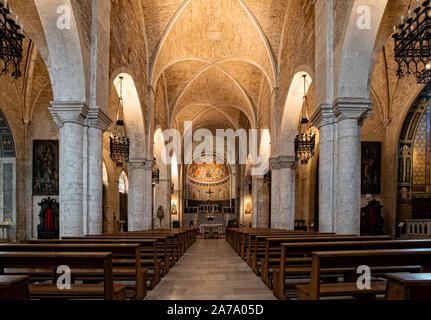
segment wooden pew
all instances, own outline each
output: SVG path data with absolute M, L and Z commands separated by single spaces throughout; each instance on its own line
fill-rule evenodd
M 246 256 L 248 251 L 249 245 L 251 245 L 251 243 L 250 239 L 253 235 L 264 234 L 280 235 L 280 236 L 289 234 L 309 234 L 309 232 L 299 231 L 277 230 L 279 229 L 260 229 L 256 230 L 251 230 L 243 231 L 241 236 L 241 240 L 239 246 L 239 253 L 241 257 L 245 260 L 247 260 Z
M 71 239 L 60 240 L 29 240 L 28 243 L 33 244 L 58 244 L 62 243 L 85 244 L 118 244 L 122 243 L 129 244 L 140 244 L 141 262 L 142 266 L 147 269 L 147 278 L 149 281 L 149 289 L 153 289 L 160 280 L 162 275 L 161 268 L 161 262 L 158 258 L 157 243 L 157 239 L 137 238 L 129 238 L 125 239 L 109 238 L 106 239 L 102 238 L 93 239 L 81 238 Z
M 431 273 L 389 273 L 384 275 L 387 280 L 386 300 L 431 300 Z
M 142 267 L 141 258 L 141 245 L 136 243 L 134 244 L 112 243 L 108 244 L 92 244 L 54 243 L 47 244 L 0 244 L 0 251 L 7 252 L 111 252 L 113 261 L 113 273 L 114 281 L 133 281 L 134 285 L 128 286 L 131 292 L 130 297 L 137 300 L 143 299 L 146 295 L 146 285 L 148 269 Z M 80 269 L 72 270 L 72 276 L 75 280 L 96 281 L 101 279 L 103 275 L 103 270 L 99 269 Z M 32 275 L 43 278 L 45 272 L 36 272 Z M 17 273 L 12 270 L 7 273 Z M 26 269 L 21 272 L 26 274 Z
M 29 278 L 28 276 L 10 275 L 0 275 L 0 301 L 11 300 L 29 300 L 29 291 L 27 282 Z
M 144 239 L 157 240 L 156 245 L 156 251 L 157 257 L 160 261 L 161 259 L 162 275 L 166 275 L 172 265 L 172 261 L 174 261 L 173 255 L 175 255 L 175 250 L 174 246 L 169 244 L 169 237 L 164 235 L 146 235 L 134 234 L 122 233 L 120 234 L 111 234 L 93 235 L 89 235 L 82 237 L 63 237 L 63 240 L 84 240 L 111 239 L 120 241 L 125 240 L 132 240 L 137 239 L 137 241 Z M 148 259 L 152 256 L 154 248 L 148 248 L 142 250 L 142 254 L 147 253 Z
M 28 269 L 32 268 L 39 269 L 49 269 L 53 270 L 53 281 L 57 276 L 55 273 L 58 266 L 65 265 L 71 268 L 82 268 L 95 269 L 99 268 L 103 269 L 103 285 L 95 284 L 72 284 L 71 289 L 59 290 L 55 281 L 51 284 L 33 284 L 29 285 L 30 298 L 73 299 L 87 299 L 102 298 L 106 300 L 124 300 L 126 297 L 126 285 L 114 284 L 113 278 L 112 261 L 112 254 L 104 252 L 0 252 L 0 274 L 4 274 L 4 269 L 11 268 L 23 268 Z
M 294 242 L 329 242 L 352 241 L 385 241 L 393 238 L 389 236 L 367 236 L 345 235 L 318 236 L 308 236 L 306 237 L 302 236 L 292 237 L 294 236 L 286 237 L 267 237 L 266 240 L 265 252 L 260 264 L 261 274 L 261 279 L 266 283 L 269 288 L 272 288 L 272 277 L 271 268 L 279 266 L 282 252 L 282 243 L 287 242 L 291 243 Z M 256 258 L 256 264 L 254 270 L 258 275 L 259 268 L 257 256 Z
M 259 258 L 261 258 L 265 255 L 266 247 L 266 240 L 270 238 L 296 237 L 320 237 L 331 236 L 336 237 L 335 233 L 321 233 L 298 231 L 293 232 L 290 231 L 286 232 L 268 233 L 264 232 L 253 234 L 252 232 L 249 236 L 249 242 L 247 250 L 246 260 L 250 267 L 258 274 L 257 265 Z M 354 236 L 352 235 L 344 235 L 347 236 Z
M 364 239 L 362 241 L 320 242 L 305 242 L 301 243 L 295 242 L 283 243 L 281 255 L 278 268 L 274 268 L 274 294 L 280 299 L 287 299 L 289 295 L 296 296 L 295 285 L 286 286 L 285 282 L 286 278 L 304 278 L 307 283 L 311 270 L 311 256 L 312 252 L 323 251 L 339 251 L 352 250 L 399 249 L 422 248 L 431 248 L 431 240 L 374 240 L 368 241 Z M 304 258 L 302 265 L 295 260 L 299 258 Z M 408 268 L 404 268 L 398 271 L 412 271 Z
M 431 249 L 385 249 L 383 250 L 325 251 L 312 253 L 312 268 L 309 284 L 297 285 L 298 297 L 301 300 L 318 300 L 322 297 L 335 297 L 347 296 L 371 298 L 378 294 L 385 294 L 386 290 L 386 282 L 380 281 L 372 281 L 370 290 L 366 289 L 362 290 L 357 287 L 356 282 L 332 283 L 321 283 L 321 276 L 325 274 L 325 270 L 339 270 L 344 273 L 349 272 L 354 275 L 358 267 L 362 265 L 369 266 L 373 272 L 392 272 L 392 270 L 398 271 L 400 267 L 420 266 L 421 270 L 431 270 Z

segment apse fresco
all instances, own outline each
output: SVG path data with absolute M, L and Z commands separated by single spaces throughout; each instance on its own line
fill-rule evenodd
M 230 198 L 230 174 L 229 167 L 225 164 L 218 164 L 215 157 L 202 157 L 197 159 L 188 167 L 187 176 L 187 199 L 206 201 L 209 200 L 215 201 L 220 200 L 225 200 Z
M 192 162 L 188 169 L 188 177 L 194 182 L 208 184 L 217 184 L 223 182 L 229 178 L 229 169 L 226 164 L 217 164 L 215 158 L 206 158 L 201 161 Z

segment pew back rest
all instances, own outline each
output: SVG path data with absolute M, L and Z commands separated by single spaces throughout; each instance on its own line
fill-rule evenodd
M 45 268 L 55 270 L 61 265 L 65 265 L 71 268 L 85 268 L 94 269 L 98 268 L 103 269 L 104 277 L 104 296 L 105 300 L 111 300 L 114 298 L 112 261 L 112 253 L 108 252 L 0 252 L 0 273 L 2 273 L 5 268 Z
M 320 277 L 322 269 L 349 269 L 356 270 L 360 265 L 365 265 L 371 268 L 382 267 L 411 266 L 421 266 L 425 270 L 431 270 L 431 249 L 391 249 L 381 250 L 372 250 L 324 251 L 312 253 L 312 268 L 309 289 L 309 298 L 316 301 L 319 297 L 320 287 Z

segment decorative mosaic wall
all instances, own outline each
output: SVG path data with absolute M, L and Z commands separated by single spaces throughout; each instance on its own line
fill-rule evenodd
M 416 134 L 414 142 L 413 157 L 413 185 L 426 185 L 426 160 L 427 138 L 427 126 L 429 111 L 427 111 L 423 116 L 416 130 Z
M 187 170 L 187 199 L 191 200 L 208 201 L 210 196 L 211 201 L 226 200 L 230 198 L 230 168 L 224 163 L 217 163 L 217 159 L 212 157 L 200 157 L 190 164 Z

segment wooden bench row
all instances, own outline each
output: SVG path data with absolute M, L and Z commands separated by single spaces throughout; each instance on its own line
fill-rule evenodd
M 402 291 L 404 297 L 413 297 L 412 288 L 416 288 L 415 295 L 431 299 L 430 288 L 431 275 L 421 273 L 421 276 L 405 276 L 430 270 L 431 248 L 431 240 L 395 240 L 387 236 L 377 236 L 361 237 L 353 235 L 343 235 L 295 232 L 283 230 L 262 229 L 228 229 L 226 239 L 237 252 L 274 292 L 279 299 L 287 299 L 294 298 L 312 300 L 331 297 L 344 298 L 375 298 L 378 294 L 388 298 L 399 296 L 399 286 L 405 286 L 409 288 Z M 373 280 L 369 289 L 363 290 L 356 284 L 358 267 L 366 264 L 370 269 Z M 391 279 L 389 287 L 387 278 Z
M 127 297 L 134 299 L 140 299 L 144 298 L 148 289 L 152 289 L 169 270 L 169 267 L 173 265 L 195 241 L 197 229 L 176 229 L 172 230 L 154 230 L 116 234 L 93 235 L 84 237 L 70 237 L 59 240 L 33 240 L 23 244 L 0 244 L 0 275 L 7 276 L 28 276 L 30 298 L 81 299 L 123 299 Z M 62 264 L 70 268 L 72 279 L 72 286 L 67 290 L 61 290 L 57 288 L 56 281 L 59 275 L 56 268 Z

